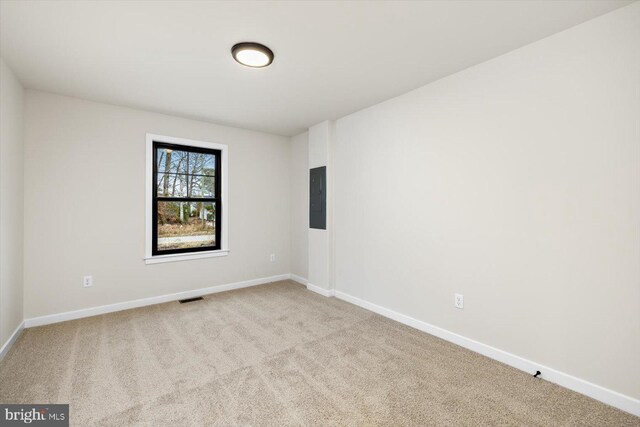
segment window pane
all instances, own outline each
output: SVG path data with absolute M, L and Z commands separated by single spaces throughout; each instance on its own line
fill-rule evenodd
M 192 174 L 202 175 L 215 176 L 215 155 L 210 154 L 198 153 L 189 153 L 189 173 Z
M 215 177 L 207 176 L 191 175 L 193 176 L 189 176 L 189 180 L 190 197 L 215 197 Z
M 187 197 L 187 187 L 189 176 L 185 175 L 169 174 L 165 174 L 157 173 L 157 195 L 163 197 Z
M 173 150 L 165 148 L 157 148 L 156 153 L 157 168 L 156 173 L 179 173 L 183 174 L 187 173 L 187 169 L 188 153 L 184 151 Z
M 174 249 L 193 248 L 215 246 L 215 202 L 160 202 L 158 204 L 158 251 Z

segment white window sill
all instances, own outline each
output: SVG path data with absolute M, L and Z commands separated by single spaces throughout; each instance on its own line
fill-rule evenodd
M 191 260 L 206 258 L 219 257 L 228 255 L 229 251 L 227 248 L 223 250 L 219 250 L 185 254 L 179 254 L 161 255 L 149 257 L 144 258 L 146 264 L 153 264 L 171 262 Z

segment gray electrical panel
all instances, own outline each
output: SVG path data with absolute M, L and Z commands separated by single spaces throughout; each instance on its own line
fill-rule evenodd
M 310 195 L 309 218 L 309 227 L 316 229 L 326 229 L 326 166 L 310 169 Z

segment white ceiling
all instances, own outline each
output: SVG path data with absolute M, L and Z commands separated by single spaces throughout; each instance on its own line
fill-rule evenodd
M 26 87 L 89 99 L 290 136 L 326 119 L 334 119 L 395 96 L 630 3 L 626 1 L 477 1 L 373 2 L 281 2 L 93 1 L 77 2 L 55 1 L 1 1 L 0 6 L 0 53 Z M 231 45 L 243 41 L 256 41 L 268 45 L 275 53 L 275 62 L 267 69 L 249 69 L 234 62 L 230 54 Z

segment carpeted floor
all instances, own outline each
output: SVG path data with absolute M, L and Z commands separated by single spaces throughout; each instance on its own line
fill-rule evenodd
M 640 419 L 457 346 L 336 299 L 319 296 L 294 283 L 288 281 L 206 296 L 205 300 L 182 305 L 174 302 L 25 330 L 0 366 L 0 403 L 70 403 L 72 425 L 169 425 L 174 426 L 197 425 L 476 425 L 553 426 L 576 425 L 609 426 L 640 426 Z

